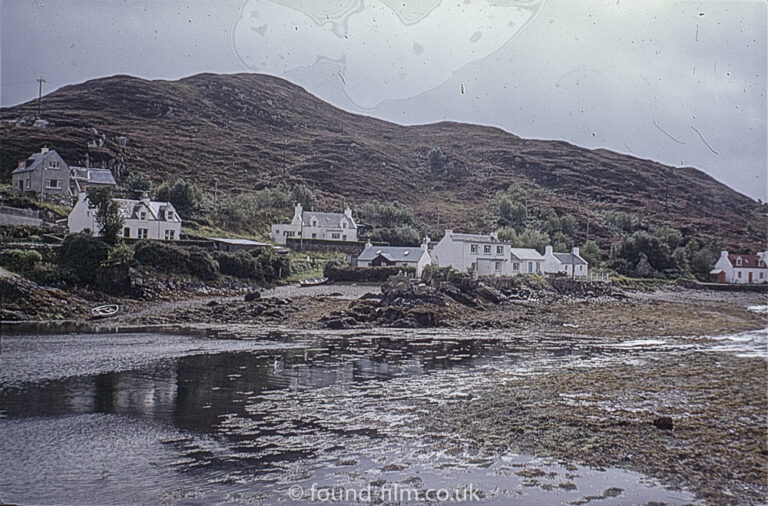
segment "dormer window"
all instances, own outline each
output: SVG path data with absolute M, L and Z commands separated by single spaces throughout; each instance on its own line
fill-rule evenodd
M 166 220 L 173 220 L 174 216 L 174 215 L 173 211 L 167 211 L 166 216 Z
M 317 227 L 318 225 L 318 220 L 313 218 L 311 222 L 311 226 L 313 227 Z
M 736 265 L 737 267 L 741 267 L 742 265 L 742 259 L 741 257 L 737 257 L 736 261 Z
M 146 212 L 141 212 L 140 215 L 140 219 L 142 220 L 146 220 Z
M 757 261 L 759 267 L 764 267 L 765 265 L 765 263 L 761 257 L 759 260 L 758 258 L 758 263 Z
M 342 228 L 346 229 L 347 227 L 347 222 L 345 221 L 343 222 L 342 223 Z

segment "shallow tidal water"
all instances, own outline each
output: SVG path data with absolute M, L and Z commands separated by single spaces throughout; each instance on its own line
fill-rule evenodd
M 692 493 L 664 489 L 652 479 L 619 469 L 591 469 L 572 463 L 526 455 L 483 456 L 468 442 L 445 441 L 444 435 L 427 433 L 418 422 L 435 407 L 471 399 L 506 376 L 542 374 L 554 367 L 599 367 L 610 363 L 634 361 L 640 366 L 648 354 L 671 353 L 696 347 L 716 352 L 766 356 L 766 330 L 715 339 L 643 338 L 616 344 L 583 337 L 574 340 L 482 332 L 376 330 L 372 331 L 316 332 L 253 329 L 234 339 L 179 333 L 84 333 L 43 335 L 3 335 L 0 344 L 0 502 L 29 504 L 180 503 L 242 502 L 247 503 L 365 502 L 406 503 L 433 502 L 479 502 L 487 504 L 566 504 L 586 500 L 615 504 L 643 504 L 653 501 L 674 504 L 693 502 Z

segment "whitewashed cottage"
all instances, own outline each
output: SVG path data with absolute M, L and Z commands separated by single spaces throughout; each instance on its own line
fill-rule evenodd
M 301 204 L 296 203 L 293 219 L 290 224 L 272 224 L 271 229 L 271 238 L 275 243 L 285 245 L 288 238 L 301 238 L 309 240 L 319 240 L 357 242 L 357 226 L 353 218 L 351 209 L 347 207 L 343 213 L 329 213 L 309 211 L 303 211 Z
M 176 240 L 180 238 L 182 221 L 172 204 L 168 202 L 152 201 L 146 197 L 139 200 L 127 199 L 114 199 L 118 205 L 119 211 L 124 221 L 122 237 L 129 238 L 167 240 Z M 96 235 L 101 235 L 95 216 L 96 210 L 90 207 L 85 193 L 79 193 L 78 201 L 68 216 L 68 222 L 70 233 L 74 233 L 89 229 Z
M 721 251 L 721 254 L 710 274 L 710 279 L 715 282 L 726 283 L 764 283 L 768 282 L 768 267 L 765 262 L 768 262 L 768 251 L 760 252 L 756 255 L 740 254 L 732 254 L 727 251 Z
M 563 253 L 553 252 L 553 246 L 549 245 L 545 247 L 544 261 L 542 267 L 543 273 L 563 273 L 569 277 L 584 278 L 588 276 L 588 262 L 580 256 L 578 247 L 573 247 L 571 253 Z

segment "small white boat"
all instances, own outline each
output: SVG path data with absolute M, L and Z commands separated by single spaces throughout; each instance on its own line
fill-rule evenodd
M 305 287 L 321 285 L 328 283 L 328 278 L 322 277 L 324 278 L 314 278 L 298 280 L 300 287 Z
M 116 304 L 106 304 L 108 305 L 103 305 L 92 308 L 91 312 L 93 317 L 98 318 L 106 317 L 115 315 L 119 310 L 119 306 Z

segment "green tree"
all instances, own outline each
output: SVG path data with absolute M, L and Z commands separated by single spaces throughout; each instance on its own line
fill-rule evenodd
M 155 199 L 161 201 L 166 201 L 172 204 L 180 216 L 184 218 L 191 218 L 196 216 L 202 208 L 204 199 L 202 190 L 197 185 L 180 178 L 176 178 L 172 180 L 164 182 L 158 186 L 155 192 Z
M 545 232 L 529 227 L 524 230 L 523 233 L 519 234 L 518 239 L 521 247 L 532 248 L 543 254 L 547 245 L 551 243 L 549 235 Z
M 113 196 L 111 189 L 107 187 L 92 187 L 87 189 L 87 198 L 90 209 L 95 209 L 95 220 L 99 229 L 99 233 L 105 242 L 114 246 L 119 240 L 119 234 L 123 228 L 124 221 L 120 213 L 119 207 Z
M 129 197 L 137 199 L 141 197 L 144 192 L 151 193 L 152 187 L 152 181 L 147 175 L 137 172 L 132 172 L 126 179 L 123 184 L 124 189 L 127 191 Z
M 590 267 L 595 267 L 599 265 L 600 261 L 600 250 L 597 244 L 594 240 L 588 240 L 580 247 L 580 256 L 588 262 Z
M 313 209 L 317 202 L 317 199 L 314 193 L 310 188 L 303 184 L 298 184 L 291 189 L 291 196 L 293 201 L 301 204 L 303 209 L 308 210 Z
M 96 273 L 102 262 L 107 260 L 110 249 L 105 242 L 85 232 L 66 235 L 59 251 L 59 262 L 62 268 L 68 275 L 71 280 L 78 284 L 91 284 L 95 279 Z

